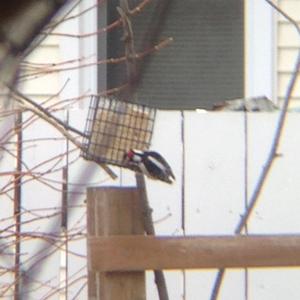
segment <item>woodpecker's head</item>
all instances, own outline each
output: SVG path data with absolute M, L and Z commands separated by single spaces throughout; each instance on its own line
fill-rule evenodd
M 141 158 L 142 152 L 138 151 L 139 150 L 130 149 L 129 151 L 124 154 L 124 161 L 127 162 L 133 162 L 137 163 L 141 161 Z

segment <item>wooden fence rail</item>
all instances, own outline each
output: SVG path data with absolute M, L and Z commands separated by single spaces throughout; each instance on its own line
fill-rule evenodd
M 277 235 L 255 236 L 211 236 L 157 237 L 136 235 L 138 236 L 115 236 L 95 238 L 88 238 L 88 244 L 92 269 L 104 271 L 123 271 L 163 269 L 186 269 L 209 268 L 237 268 L 260 267 L 300 266 L 300 235 L 282 236 Z
M 181 237 L 159 236 L 145 236 L 142 221 L 142 215 L 143 211 L 140 203 L 138 189 L 132 188 L 105 187 L 107 188 L 94 188 L 88 189 L 87 211 L 88 235 L 87 241 L 89 277 L 88 281 L 89 299 L 102 300 L 146 300 L 145 285 L 145 270 L 184 269 L 216 268 L 220 269 L 228 268 L 270 267 L 300 266 L 300 235 L 250 235 L 244 236 L 240 235 L 222 236 L 187 236 Z

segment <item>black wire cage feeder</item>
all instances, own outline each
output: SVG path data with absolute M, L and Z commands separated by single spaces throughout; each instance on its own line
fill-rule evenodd
M 83 149 L 81 155 L 85 159 L 94 161 L 103 164 L 108 164 L 133 169 L 133 167 L 124 161 L 124 154 L 131 149 L 148 150 L 150 146 L 156 114 L 156 109 L 148 106 L 130 102 L 121 101 L 114 98 L 92 96 L 90 103 L 83 142 Z

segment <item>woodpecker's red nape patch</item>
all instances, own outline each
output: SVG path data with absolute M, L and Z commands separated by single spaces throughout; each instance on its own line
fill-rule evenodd
M 134 153 L 132 149 L 130 149 L 127 154 L 127 156 L 130 160 L 134 155 Z

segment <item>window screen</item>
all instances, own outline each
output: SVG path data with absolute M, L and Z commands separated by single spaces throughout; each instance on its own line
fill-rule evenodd
M 163 109 L 185 109 L 210 108 L 214 103 L 244 96 L 244 14 L 243 1 L 237 0 L 152 0 L 141 13 L 132 17 L 133 32 L 136 52 L 141 52 L 152 47 L 164 38 L 171 37 L 175 40 L 167 47 L 149 56 L 138 62 L 138 80 L 135 91 L 140 103 Z M 123 31 L 119 28 L 99 37 L 99 59 L 124 56 L 124 44 L 122 40 Z M 101 89 L 118 87 L 126 82 L 126 63 L 121 64 L 110 64 L 99 67 L 99 83 Z M 99 13 L 99 26 L 102 27 L 115 21 L 119 17 L 116 8 L 120 2 L 116 0 L 109 0 L 106 7 L 101 7 Z M 129 0 L 131 9 L 142 1 Z M 129 97 L 122 91 L 118 97 Z

